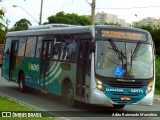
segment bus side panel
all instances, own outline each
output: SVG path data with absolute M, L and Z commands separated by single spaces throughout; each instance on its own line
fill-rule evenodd
M 5 56 L 4 54 L 3 58 L 2 71 L 2 75 L 5 79 L 9 80 L 9 76 L 10 72 L 9 73 L 10 67 L 10 56 Z
M 48 73 L 48 77 L 46 79 L 48 80 L 45 82 L 45 86 L 48 86 L 48 91 L 51 93 L 58 95 L 60 95 L 61 91 L 61 84 L 60 86 L 61 77 L 63 77 L 62 73 L 61 64 L 60 62 L 56 61 L 50 61 L 49 69 Z
M 50 84 L 49 85 L 49 92 L 57 95 L 61 95 L 61 86 L 64 79 L 66 78 L 70 80 L 73 86 L 75 92 L 76 88 L 75 90 L 76 86 L 75 84 L 76 82 L 76 71 L 77 65 L 74 63 L 63 62 L 51 61 L 50 66 L 49 73 L 48 82 L 46 82 L 46 85 Z
M 25 85 L 29 87 L 36 88 L 34 89 L 38 89 L 40 88 L 39 84 L 40 78 L 40 59 L 29 58 L 25 58 L 23 62 L 22 69 L 24 70 L 25 78 Z

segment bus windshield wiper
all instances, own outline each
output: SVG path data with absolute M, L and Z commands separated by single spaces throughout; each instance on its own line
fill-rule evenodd
M 141 45 L 141 42 L 138 42 L 133 52 L 133 54 L 131 54 L 131 58 L 133 61 L 136 57 Z
M 115 52 L 119 59 L 127 58 L 123 55 L 122 50 L 120 51 L 122 52 L 120 52 L 115 43 L 114 43 L 112 39 L 109 39 L 109 42 L 112 47 L 112 48 Z

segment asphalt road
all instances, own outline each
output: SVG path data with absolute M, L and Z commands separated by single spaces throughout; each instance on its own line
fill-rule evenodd
M 59 97 L 52 95 L 47 95 L 43 93 L 38 92 L 34 90 L 30 90 L 26 93 L 21 93 L 18 88 L 18 84 L 6 81 L 5 79 L 0 76 L 0 95 L 5 96 L 22 104 L 26 105 L 39 111 L 45 111 L 49 114 L 55 116 L 56 116 L 60 119 L 62 119 L 69 120 L 67 119 L 76 120 L 97 120 L 95 119 L 103 120 L 133 120 L 137 119 L 142 120 L 160 120 L 160 117 L 110 117 L 114 114 L 115 115 L 122 115 L 123 112 L 126 116 L 127 115 L 131 113 L 135 115 L 136 115 L 137 111 L 139 111 L 140 111 L 145 114 L 146 114 L 144 111 L 147 111 L 147 114 L 151 114 L 150 113 L 156 114 L 158 112 L 153 112 L 155 111 L 159 111 L 158 114 L 160 115 L 160 102 L 156 100 L 155 100 L 153 105 L 151 106 L 146 106 L 130 105 L 121 110 L 108 107 L 97 106 L 89 105 L 78 103 L 78 106 L 74 108 L 69 107 L 62 104 L 61 101 L 60 97 Z M 93 110 L 100 110 L 97 112 L 93 112 Z M 138 116 L 139 115 L 141 114 L 138 112 Z M 0 71 L 1 73 L 1 69 Z

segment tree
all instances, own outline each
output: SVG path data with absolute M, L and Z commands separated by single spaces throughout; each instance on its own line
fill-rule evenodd
M 135 27 L 140 28 L 148 31 L 148 33 L 149 31 L 151 35 L 155 45 L 156 51 L 156 55 L 159 56 L 160 56 L 160 28 L 158 27 L 154 27 L 154 28 L 150 26 L 137 26 Z
M 64 12 L 60 12 L 55 15 L 51 15 L 53 16 L 48 17 L 48 22 L 44 24 L 46 24 L 49 23 L 47 24 L 54 23 L 68 24 L 77 25 L 90 25 L 91 23 L 89 19 L 90 18 L 88 18 L 84 16 L 78 16 L 78 15 L 74 13 L 70 14 L 70 13 L 65 14 Z
M 30 26 L 32 25 L 29 20 L 25 19 L 22 19 L 20 20 L 14 24 L 14 27 L 10 30 L 12 31 L 16 31 L 27 30 L 29 27 Z
M 122 26 L 118 23 L 116 22 L 108 22 L 110 23 L 105 23 L 105 25 L 111 25 Z
M 4 19 L 3 19 L 5 15 L 5 13 L 3 9 L 0 9 L 0 44 L 3 44 L 4 42 L 5 36 L 7 31 L 7 27 L 4 25 L 2 21 L 4 21 Z M 1 3 L 1 0 L 0 1 Z

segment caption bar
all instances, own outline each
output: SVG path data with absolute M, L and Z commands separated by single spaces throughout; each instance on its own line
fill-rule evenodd
M 9 117 L 7 118 L 12 117 L 46 117 L 40 112 L 1 112 L 1 117 Z

